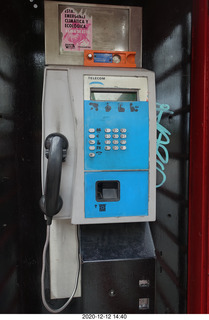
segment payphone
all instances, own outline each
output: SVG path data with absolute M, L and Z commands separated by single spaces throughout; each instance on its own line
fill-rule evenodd
M 47 67 L 45 73 L 45 86 L 43 102 L 43 140 L 52 133 L 56 132 L 65 136 L 69 143 L 65 161 L 62 165 L 62 178 L 60 192 L 63 202 L 63 207 L 54 218 L 59 219 L 69 218 L 73 224 L 84 224 L 147 221 L 155 221 L 155 202 L 156 168 L 155 160 L 156 150 L 156 116 L 154 88 L 154 73 L 141 69 L 91 69 L 80 67 Z M 43 177 L 45 177 L 48 159 L 43 155 Z M 51 186 L 55 187 L 55 182 Z
M 41 207 L 46 216 L 48 228 L 52 222 L 51 235 L 47 235 L 47 243 L 45 247 L 45 254 L 50 240 L 51 298 L 73 297 L 79 283 L 79 275 L 80 265 L 77 252 L 79 246 L 76 236 L 76 225 L 107 224 L 154 221 L 156 215 L 155 211 L 156 175 L 156 117 L 155 84 L 154 73 L 140 68 L 115 68 L 89 67 L 78 65 L 59 65 L 54 64 L 45 68 L 43 97 L 42 118 L 42 183 L 43 195 L 40 202 Z M 70 280 L 73 294 L 69 294 L 69 289 L 63 292 L 63 288 L 67 282 L 67 276 Z M 42 297 L 44 294 L 44 266 L 42 273 Z M 71 246 L 71 252 L 67 258 L 64 250 Z M 65 263 L 61 264 L 64 256 Z M 44 296 L 44 304 L 47 306 Z M 50 2 L 46 2 L 48 7 Z

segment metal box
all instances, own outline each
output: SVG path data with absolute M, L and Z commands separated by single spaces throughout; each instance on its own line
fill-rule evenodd
M 148 223 L 137 223 L 135 224 L 124 224 L 95 226 L 95 225 L 81 227 L 81 247 L 82 269 L 82 313 L 113 313 L 117 314 L 130 313 L 154 313 L 155 297 L 155 253 L 151 235 Z

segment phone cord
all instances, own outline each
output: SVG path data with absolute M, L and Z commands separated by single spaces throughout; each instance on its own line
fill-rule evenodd
M 71 295 L 64 305 L 61 307 L 57 309 L 54 309 L 49 306 L 46 300 L 45 293 L 45 286 L 44 286 L 46 262 L 46 253 L 49 245 L 50 231 L 50 225 L 47 225 L 46 235 L 46 239 L 43 251 L 42 265 L 41 282 L 41 290 L 42 300 L 45 307 L 49 312 L 54 313 L 58 313 L 64 310 L 69 304 L 73 298 L 77 289 L 79 277 L 80 269 L 80 259 L 78 256 L 78 268 L 77 272 L 75 285 Z

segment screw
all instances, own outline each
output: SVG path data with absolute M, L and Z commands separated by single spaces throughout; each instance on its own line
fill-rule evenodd
M 110 297 L 114 297 L 116 294 L 114 289 L 110 289 L 109 291 L 109 295 Z

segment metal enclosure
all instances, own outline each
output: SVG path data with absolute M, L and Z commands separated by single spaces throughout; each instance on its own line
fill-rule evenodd
M 46 312 L 42 305 L 40 291 L 41 258 L 45 235 L 45 223 L 38 205 L 41 193 L 40 174 L 41 126 L 41 102 L 44 67 L 45 63 L 44 44 L 44 1 L 38 0 L 33 2 L 25 1 L 8 0 L 1 3 L 0 69 L 1 77 L 0 81 L 1 101 L 0 109 L 1 137 L 1 190 L 0 207 L 1 211 L 0 226 L 0 248 L 1 260 L 0 269 L 1 273 L 0 286 L 0 313 L 9 313 L 40 314 Z M 112 2 L 105 0 L 107 4 L 118 4 L 132 6 L 143 5 L 143 67 L 152 70 L 156 73 L 157 91 L 157 101 L 168 103 L 174 112 L 173 116 L 164 116 L 164 125 L 172 132 L 172 140 L 169 150 L 171 160 L 166 170 L 168 174 L 166 185 L 157 192 L 157 223 L 152 223 L 158 261 L 156 270 L 157 286 L 156 313 L 186 313 L 187 287 L 187 232 L 188 148 L 189 134 L 190 90 L 191 14 L 192 0 L 128 1 L 116 1 Z M 81 298 L 76 298 L 64 313 L 79 313 L 83 310 Z M 128 261 L 125 267 L 129 268 L 129 264 L 135 261 Z M 8 16 L 12 22 L 8 24 Z
M 126 51 L 136 51 L 136 63 L 137 67 L 142 67 L 142 9 L 139 7 L 106 5 L 96 4 L 78 3 L 51 1 L 45 1 L 45 57 L 47 65 L 53 64 L 54 65 L 83 65 L 84 60 L 83 55 L 83 48 L 77 50 L 67 49 L 63 49 L 62 40 L 64 34 L 61 29 L 61 15 L 64 10 L 69 8 L 74 10 L 78 16 L 91 19 L 92 29 L 90 37 L 92 37 L 92 41 L 86 49 L 101 50 Z M 69 17 L 63 20 L 70 21 L 77 20 L 71 18 L 70 12 L 65 15 Z M 73 22 L 66 22 L 67 25 Z M 80 19 L 79 21 L 85 21 Z
M 148 223 L 136 223 L 132 224 L 103 225 L 98 231 L 97 226 L 82 226 L 81 248 L 82 264 L 82 274 L 83 282 L 82 286 L 83 296 L 83 313 L 136 313 L 155 313 L 155 251 Z

